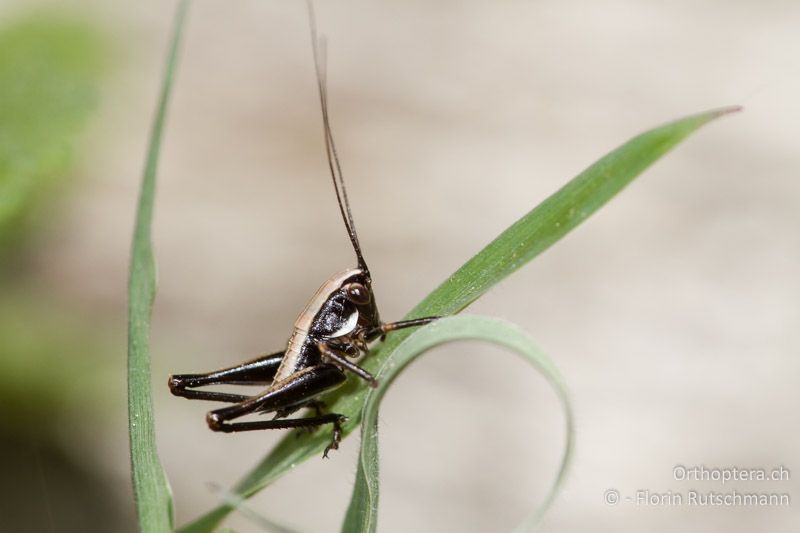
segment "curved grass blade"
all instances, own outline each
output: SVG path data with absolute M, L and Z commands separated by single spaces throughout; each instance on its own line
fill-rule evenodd
M 433 315 L 448 315 L 458 313 L 496 284 L 559 240 L 617 194 L 637 176 L 676 145 L 705 124 L 721 116 L 737 111 L 740 107 L 728 107 L 686 117 L 640 134 L 600 159 L 508 228 L 433 291 L 408 314 L 405 319 Z M 233 491 L 244 497 L 251 496 L 304 460 L 319 455 L 330 440 L 330 431 L 323 430 L 310 435 L 288 435 L 234 487 Z M 350 418 L 342 429 L 345 436 L 354 430 L 360 422 L 366 387 L 352 378 L 348 383 L 324 399 L 331 409 Z M 385 343 L 376 349 L 362 365 L 373 373 L 409 334 L 409 329 L 391 333 Z M 233 509 L 227 505 L 222 505 L 183 528 L 186 533 L 210 532 Z
M 565 384 L 554 364 L 536 345 L 527 334 L 513 324 L 499 319 L 477 316 L 461 316 L 444 318 L 411 334 L 387 357 L 378 375 L 380 382 L 379 388 L 368 391 L 364 405 L 361 429 L 361 447 L 355 485 L 342 529 L 344 533 L 374 532 L 377 527 L 379 489 L 378 464 L 378 414 L 380 402 L 391 384 L 410 363 L 430 349 L 449 342 L 468 340 L 485 341 L 504 346 L 515 351 L 542 373 L 554 388 L 563 407 L 566 424 L 565 446 L 558 472 L 549 492 L 545 499 L 517 530 L 530 531 L 537 525 L 555 498 L 564 480 L 571 459 L 574 442 L 573 414 Z
M 156 271 L 151 239 L 151 226 L 155 191 L 156 171 L 162 135 L 183 26 L 189 0 L 182 0 L 179 4 L 174 23 L 168 59 L 157 110 L 154 119 L 138 203 L 131 255 L 129 287 L 128 350 L 128 392 L 129 430 L 133 487 L 140 530 L 147 532 L 167 532 L 173 530 L 173 519 L 171 493 L 167 478 L 159 459 L 156 446 L 151 389 L 149 342 L 151 312 L 156 290 Z

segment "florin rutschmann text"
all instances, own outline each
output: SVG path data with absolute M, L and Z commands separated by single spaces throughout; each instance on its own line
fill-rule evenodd
M 744 507 L 751 506 L 783 507 L 791 505 L 791 496 L 788 492 L 752 490 L 752 484 L 745 490 L 740 489 L 718 490 L 700 489 L 694 486 L 688 490 L 666 490 L 636 489 L 624 494 L 615 488 L 607 489 L 603 495 L 605 503 L 609 505 L 616 505 L 621 502 L 642 506 Z M 790 481 L 791 475 L 790 470 L 782 465 L 771 468 L 744 468 L 736 466 L 718 467 L 675 465 L 672 470 L 673 481 L 682 482 L 689 482 L 695 485 L 714 483 L 723 485 L 727 483 L 778 482 Z

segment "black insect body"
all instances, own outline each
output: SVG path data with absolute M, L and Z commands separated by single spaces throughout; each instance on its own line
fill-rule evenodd
M 214 431 L 233 432 L 266 429 L 313 428 L 326 424 L 333 425 L 332 439 L 322 456 L 327 457 L 329 450 L 338 448 L 344 416 L 336 413 L 323 413 L 324 405 L 317 397 L 343 384 L 348 370 L 375 387 L 376 379 L 353 361 L 368 353 L 371 344 L 383 339 L 389 331 L 428 324 L 439 317 L 429 317 L 391 323 L 381 323 L 371 286 L 370 272 L 364 260 L 353 222 L 329 122 L 324 66 L 324 43 L 318 40 L 312 11 L 309 5 L 315 67 L 322 111 L 327 157 L 341 213 L 358 261 L 358 266 L 333 275 L 317 291 L 295 321 L 294 328 L 284 351 L 264 355 L 239 365 L 209 373 L 174 375 L 168 379 L 171 393 L 184 398 L 228 402 L 234 405 L 210 411 L 207 415 L 208 426 Z M 204 385 L 265 385 L 266 389 L 253 396 L 195 389 Z M 269 420 L 231 422 L 245 415 L 274 412 L 274 418 Z M 313 416 L 290 419 L 286 417 L 305 406 L 314 409 Z

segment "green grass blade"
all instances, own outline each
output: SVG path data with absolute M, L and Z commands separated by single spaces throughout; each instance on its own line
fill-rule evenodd
M 443 283 L 411 312 L 409 316 L 441 315 L 455 313 L 463 309 L 500 281 L 558 241 L 612 198 L 653 163 L 696 130 L 716 118 L 741 109 L 737 107 L 729 107 L 687 117 L 640 134 L 596 162 L 511 226 Z
M 446 318 L 412 333 L 386 359 L 378 375 L 380 382 L 379 388 L 368 391 L 364 405 L 361 430 L 361 447 L 355 485 L 342 529 L 343 533 L 372 532 L 376 531 L 379 493 L 378 460 L 378 414 L 380 402 L 391 384 L 410 363 L 431 348 L 450 342 L 468 340 L 484 341 L 504 346 L 518 353 L 544 375 L 556 391 L 563 408 L 566 422 L 566 433 L 564 450 L 559 470 L 546 498 L 522 524 L 517 531 L 529 531 L 537 525 L 557 494 L 564 480 L 571 458 L 574 440 L 573 415 L 565 384 L 554 364 L 521 329 L 503 320 L 477 316 L 460 316 Z
M 729 107 L 690 116 L 648 131 L 633 138 L 592 165 L 512 225 L 446 280 L 413 309 L 405 318 L 433 315 L 449 315 L 459 312 L 499 282 L 560 239 L 612 198 L 644 170 L 696 130 L 716 118 L 738 110 L 738 107 Z M 329 441 L 330 431 L 321 430 L 311 435 L 288 435 L 232 489 L 243 497 L 251 496 L 304 460 L 319 455 Z M 344 436 L 353 431 L 360 422 L 366 386 L 352 379 L 341 388 L 324 399 L 332 411 L 349 416 L 349 421 L 343 426 Z M 376 349 L 364 363 L 366 369 L 374 372 L 411 332 L 406 329 L 390 334 L 385 343 Z M 210 531 L 231 511 L 231 507 L 223 504 L 184 528 L 185 533 L 198 533 Z
M 146 532 L 167 532 L 173 529 L 172 503 L 169 484 L 157 453 L 151 393 L 151 382 L 149 342 L 151 312 L 156 290 L 156 271 L 151 239 L 151 228 L 156 178 L 156 170 L 167 108 L 176 65 L 179 45 L 189 0 L 181 0 L 175 19 L 167 63 L 157 110 L 155 115 L 141 187 L 137 210 L 130 265 L 128 339 L 128 387 L 130 443 L 133 486 L 140 529 Z

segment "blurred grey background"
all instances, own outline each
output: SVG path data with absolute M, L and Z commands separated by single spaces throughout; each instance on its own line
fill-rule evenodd
M 328 37 L 329 97 L 334 128 L 356 222 L 385 320 L 401 316 L 493 237 L 590 163 L 638 132 L 687 114 L 737 103 L 745 112 L 714 122 L 667 156 L 585 224 L 473 305 L 468 312 L 504 317 L 527 329 L 556 361 L 571 388 L 577 419 L 577 450 L 569 479 L 542 527 L 542 531 L 791 531 L 800 521 L 795 507 L 718 507 L 607 505 L 603 493 L 612 488 L 632 498 L 637 490 L 799 493 L 797 481 L 732 483 L 674 481 L 673 466 L 797 468 L 800 436 L 798 269 L 800 265 L 798 151 L 800 135 L 800 4 L 791 1 L 531 2 L 317 1 L 319 29 Z M 302 2 L 196 0 L 189 19 L 161 160 L 154 231 L 160 286 L 152 325 L 153 378 L 160 454 L 173 486 L 178 524 L 192 519 L 222 499 L 212 485 L 228 487 L 262 457 L 282 433 L 213 434 L 203 422 L 210 405 L 169 396 L 167 374 L 211 370 L 284 345 L 296 314 L 325 278 L 354 263 L 327 174 L 305 7 Z M 77 145 L 74 162 L 18 249 L 2 286 L 15 318 L 24 301 L 34 300 L 26 322 L 36 336 L 44 309 L 73 337 L 69 356 L 54 347 L 51 360 L 81 375 L 60 374 L 56 405 L 72 391 L 83 399 L 62 413 L 46 410 L 8 441 L 32 466 L 4 480 L 4 492 L 32 505 L 30 530 L 133 530 L 125 404 L 125 290 L 135 199 L 165 54 L 174 2 L 7 2 L 0 5 L 0 25 L 38 8 L 87 21 L 102 36 L 108 65 L 97 81 L 98 105 Z M 516 357 L 495 347 L 461 344 L 434 352 L 410 368 L 387 397 L 381 418 L 381 531 L 507 531 L 544 497 L 555 473 L 563 444 L 563 416 L 548 384 Z M 311 460 L 251 500 L 250 507 L 275 520 L 308 531 L 337 531 L 352 487 L 358 443 L 354 436 L 329 461 Z M 76 464 L 103 498 L 63 506 L 74 479 L 31 451 L 43 441 L 62 464 Z M 59 508 L 107 517 L 68 529 Z M 241 532 L 259 528 L 235 514 L 227 523 Z M 91 344 L 96 364 L 81 358 Z

